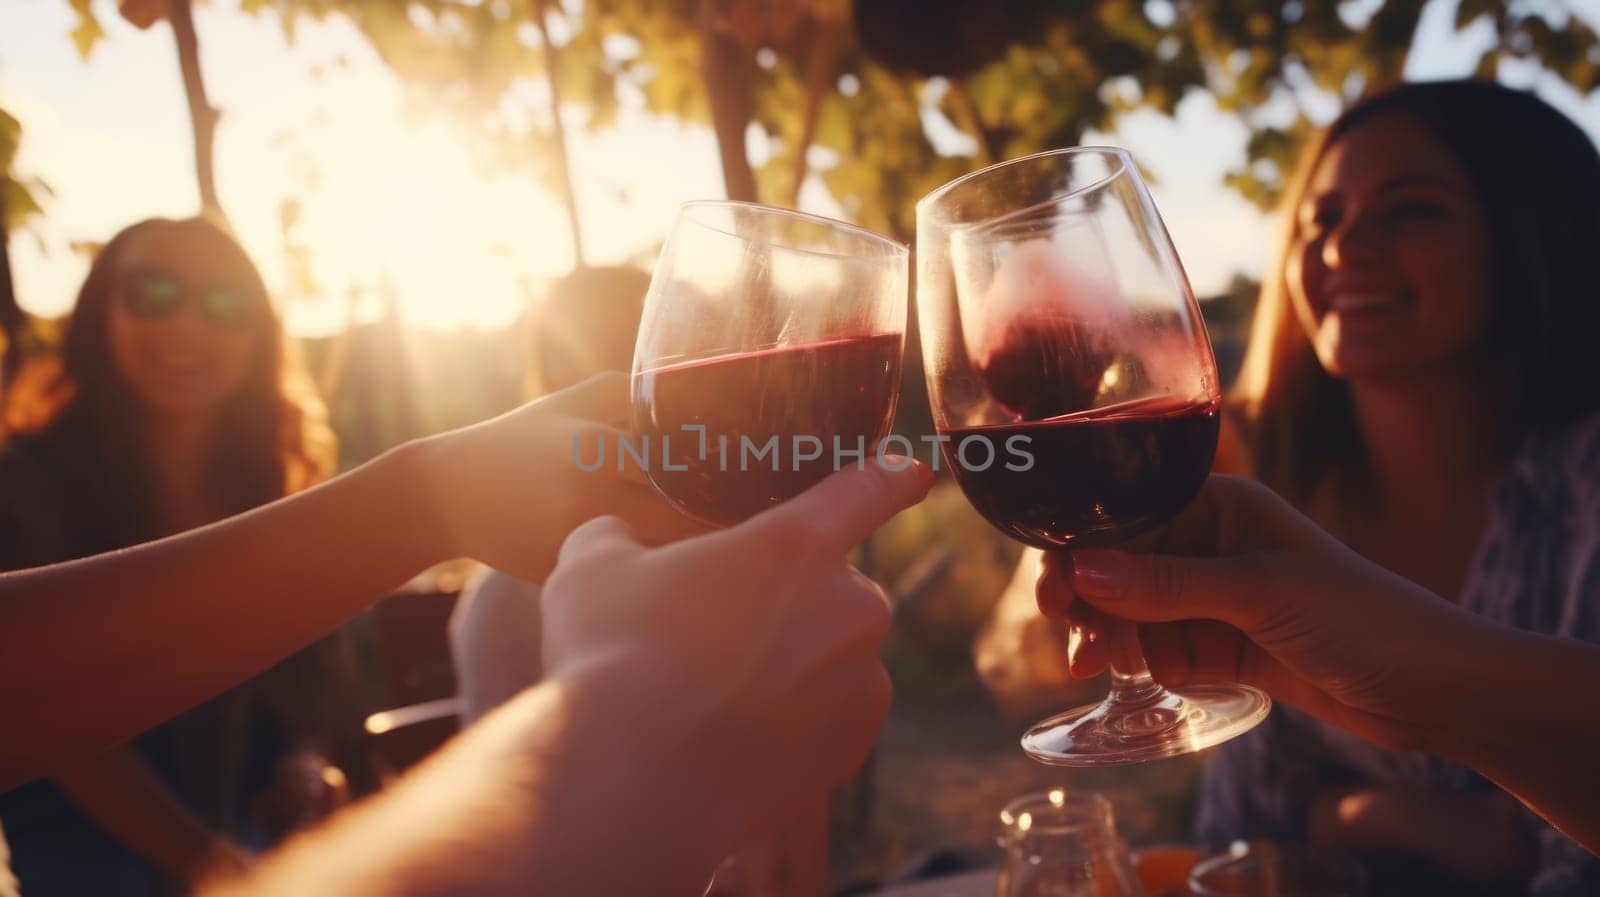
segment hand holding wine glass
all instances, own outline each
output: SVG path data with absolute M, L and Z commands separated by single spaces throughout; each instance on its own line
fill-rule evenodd
M 684 787 L 682 811 L 702 830 L 732 825 L 709 839 L 725 850 L 765 831 L 851 775 L 868 752 L 888 706 L 890 685 L 878 653 L 891 616 L 883 590 L 846 562 L 846 553 L 881 524 L 922 499 L 933 482 L 931 471 L 908 460 L 899 471 L 874 464 L 837 473 L 796 498 L 736 525 L 660 548 L 647 548 L 620 518 L 598 518 L 571 534 L 542 596 L 548 674 L 556 680 L 571 674 L 608 680 L 638 726 L 630 726 L 629 752 L 644 759 L 642 769 L 674 769 Z
M 971 503 L 994 525 L 1025 544 L 1056 551 L 1124 542 L 1167 521 L 1191 500 L 1207 476 L 1217 440 L 1219 395 L 1214 357 L 1186 277 L 1131 158 L 1122 150 L 1086 148 L 1045 153 L 993 166 L 943 186 L 918 203 L 918 292 L 928 384 L 946 459 Z M 1232 684 L 1193 685 L 1180 692 L 1165 690 L 1148 675 L 1133 627 L 1115 625 L 1107 643 L 1114 684 L 1107 701 L 1049 719 L 1027 732 L 1022 745 L 1038 761 L 1064 765 L 1100 765 L 1137 762 L 1199 750 L 1244 732 L 1264 718 L 1271 702 L 1258 689 Z
M 1459 708 L 1419 698 L 1430 690 L 1418 686 L 1459 664 L 1463 649 L 1495 626 L 1370 562 L 1309 521 L 1265 486 L 1242 478 L 1213 476 L 1188 508 L 1161 530 L 1151 553 L 1089 548 L 1064 556 L 1047 554 L 1038 584 L 1039 610 L 1050 617 L 1081 618 L 1085 607 L 1139 622 L 1149 664 L 1158 681 L 1180 688 L 1195 682 L 1237 681 L 1253 685 L 1308 713 L 1393 749 L 1446 749 L 1450 733 L 1466 721 Z M 1089 677 L 1103 670 L 1109 661 L 1100 643 L 1079 641 L 1073 645 L 1071 668 L 1074 676 Z M 1405 650 L 1375 649 L 1373 629 L 1404 639 Z

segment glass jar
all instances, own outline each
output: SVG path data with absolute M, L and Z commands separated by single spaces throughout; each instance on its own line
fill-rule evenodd
M 1110 802 L 1102 795 L 1090 793 L 1070 795 L 1058 788 L 1048 792 L 1024 796 L 1008 804 L 1000 814 L 1004 830 L 999 842 L 1005 854 L 997 888 L 997 897 L 1144 897 L 1144 892 L 1125 844 L 1117 836 Z

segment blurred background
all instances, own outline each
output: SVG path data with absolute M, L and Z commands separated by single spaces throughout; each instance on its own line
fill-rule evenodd
M 1392 81 L 1479 75 L 1534 90 L 1600 138 L 1600 2 L 1091 0 L 1047 3 L 934 0 L 345 0 L 0 0 L 0 317 L 7 388 L 47 366 L 95 248 L 125 223 L 206 212 L 227 222 L 261 270 L 329 408 L 345 467 L 406 439 L 493 415 L 523 400 L 539 364 L 531 328 L 557 279 L 587 267 L 633 266 L 648 271 L 678 202 L 724 195 L 849 219 L 909 243 L 917 198 L 950 178 L 999 160 L 1073 143 L 1126 145 L 1144 168 L 1206 314 L 1225 379 L 1239 360 L 1259 276 L 1277 235 L 1270 209 L 1304 138 L 1355 98 Z M 899 518 L 868 545 L 860 562 L 902 600 L 888 652 L 899 700 L 873 760 L 831 808 L 831 860 L 836 883 L 876 878 L 930 849 L 988 843 L 996 810 L 1014 795 L 1055 783 L 1107 792 L 1135 844 L 1186 837 L 1198 760 L 1187 758 L 1116 771 L 1063 773 L 1034 766 L 1016 749 L 1016 735 L 1038 712 L 1066 705 L 1062 695 L 991 694 L 974 670 L 973 640 L 1012 575 L 1018 553 L 945 482 L 926 505 Z M 450 695 L 442 625 L 465 571 L 454 565 L 412 584 L 415 601 L 378 611 L 362 630 L 371 710 Z M 898 431 L 932 432 L 912 339 Z

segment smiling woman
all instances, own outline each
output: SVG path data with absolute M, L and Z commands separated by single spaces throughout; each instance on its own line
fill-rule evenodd
M 1580 128 L 1535 96 L 1486 82 L 1411 83 L 1367 99 L 1341 115 L 1309 150 L 1300 176 L 1288 191 L 1282 261 L 1266 278 L 1246 361 L 1233 400 L 1254 472 L 1359 554 L 1492 621 L 1571 639 L 1600 639 L 1595 496 L 1600 454 L 1600 359 L 1589 345 L 1600 328 L 1593 250 L 1600 242 L 1600 154 Z M 1198 826 L 1203 839 L 1222 845 L 1233 839 L 1311 840 L 1361 854 L 1371 863 L 1375 892 L 1462 893 L 1466 885 L 1536 895 L 1591 892 L 1600 884 L 1600 861 L 1519 808 L 1507 794 L 1462 767 L 1432 757 L 1384 750 L 1286 709 L 1220 751 L 1206 772 Z M 1432 632 L 1376 633 L 1396 652 L 1416 651 Z
M 1483 353 L 1506 348 L 1487 339 L 1492 311 L 1491 233 L 1487 212 L 1465 167 L 1419 123 L 1394 113 L 1374 118 L 1330 147 L 1315 170 L 1296 211 L 1296 236 L 1286 259 L 1285 276 L 1296 317 L 1309 335 L 1322 369 L 1334 377 L 1392 376 L 1438 364 L 1459 362 L 1474 370 Z
M 62 339 L 60 373 L 38 397 L 14 388 L 8 401 L 37 403 L 39 427 L 13 435 L 0 448 L 0 571 L 45 564 L 122 548 L 210 523 L 307 488 L 331 469 L 332 443 L 251 259 L 225 231 L 202 219 L 149 219 L 122 230 L 96 255 Z M 0 797 L 0 810 L 25 890 L 38 895 L 89 893 L 143 894 L 162 874 L 194 879 L 212 862 L 239 862 L 239 840 L 281 826 L 261 809 L 285 797 L 278 784 L 297 763 L 328 767 L 325 756 L 342 756 L 357 739 L 339 717 L 356 718 L 353 675 L 339 666 L 332 641 L 297 656 L 274 671 L 147 733 L 126 749 L 54 770 L 56 779 L 26 786 Z M 303 681 L 319 683 L 307 699 Z

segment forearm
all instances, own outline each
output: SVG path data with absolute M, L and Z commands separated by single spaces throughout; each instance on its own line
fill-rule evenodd
M 229 842 L 211 831 L 186 807 L 128 749 L 121 749 L 63 768 L 56 773 L 56 781 L 73 803 L 107 834 L 166 871 L 187 880 L 196 880 L 217 865 L 226 865 L 241 855 Z
M 285 897 L 313 891 L 359 897 L 443 897 L 466 894 L 699 895 L 719 856 L 712 846 L 724 840 L 713 814 L 701 811 L 707 780 L 697 775 L 653 776 L 636 752 L 672 749 L 672 738 L 664 728 L 616 707 L 617 689 L 568 680 L 539 684 L 484 718 L 386 792 L 335 816 L 327 825 L 299 836 L 257 867 L 256 875 L 206 890 L 207 897 Z M 650 733 L 642 748 L 637 721 Z M 681 772 L 694 768 L 678 762 L 667 766 Z
M 1314 805 L 1308 829 L 1311 840 L 1359 852 L 1398 852 L 1426 858 L 1459 874 L 1464 880 L 1482 883 L 1513 883 L 1527 880 L 1536 852 L 1524 823 L 1525 811 L 1515 799 L 1499 791 L 1473 793 L 1449 792 L 1417 788 L 1387 788 L 1377 787 L 1326 795 Z
M 1594 762 L 1594 746 L 1600 743 L 1600 646 L 1495 626 L 1481 651 L 1461 651 L 1463 660 L 1474 672 L 1453 681 L 1440 681 L 1440 696 L 1464 724 L 1452 745 L 1439 745 L 1442 752 L 1478 770 L 1590 851 L 1600 852 L 1600 766 Z
M 47 772 L 66 759 L 98 753 L 258 672 L 338 625 L 425 567 L 450 555 L 428 512 L 418 507 L 419 445 L 402 448 L 315 489 L 195 531 L 134 549 L 0 577 L 0 712 L 16 737 L 0 739 L 0 789 Z

